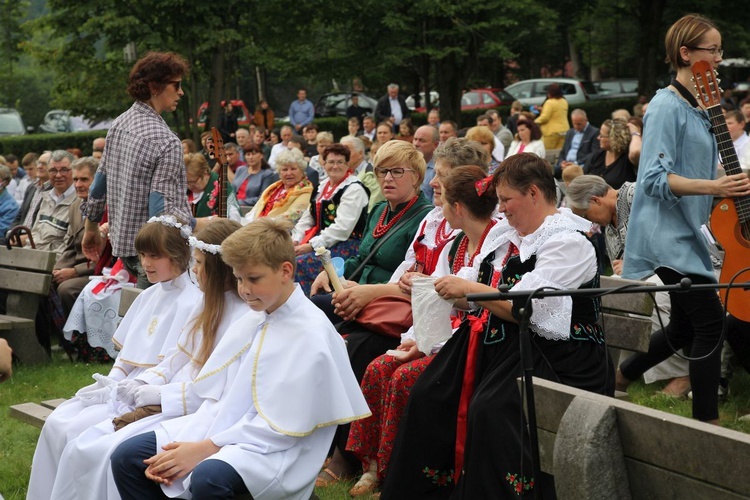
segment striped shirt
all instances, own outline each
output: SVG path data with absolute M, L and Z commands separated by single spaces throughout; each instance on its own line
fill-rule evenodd
M 136 234 L 149 217 L 161 214 L 170 214 L 185 222 L 194 223 L 186 196 L 187 190 L 186 171 L 181 143 L 179 139 L 155 110 L 143 102 L 136 101 L 131 108 L 116 119 L 107 134 L 105 150 L 87 201 L 82 209 L 88 219 L 99 222 L 107 205 L 110 228 L 110 239 L 115 257 L 127 257 L 137 255 L 134 244 Z

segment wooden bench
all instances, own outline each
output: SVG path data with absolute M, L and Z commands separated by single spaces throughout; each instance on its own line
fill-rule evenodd
M 49 414 L 66 399 L 62 398 L 53 400 L 40 402 L 40 404 L 32 402 L 23 403 L 11 406 L 9 413 L 11 417 L 39 428 L 42 428 Z M 119 316 L 124 316 L 128 309 L 143 290 L 132 287 L 126 287 L 122 289 L 119 308 Z
M 52 281 L 52 271 L 56 261 L 56 253 L 23 248 L 12 248 L 0 247 L 0 290 L 7 292 L 6 309 L 8 315 L 0 315 L 0 337 L 6 338 L 16 357 L 22 363 L 40 363 L 49 361 L 49 355 L 36 339 L 35 320 L 39 306 L 40 297 L 48 295 Z
M 651 317 L 654 307 L 654 303 L 650 295 L 646 293 L 629 293 L 625 294 L 608 294 L 601 298 L 603 322 L 603 326 L 608 346 L 619 349 L 640 352 L 647 352 L 649 347 L 652 325 Z M 601 276 L 601 288 L 616 288 L 624 286 L 654 286 L 653 283 L 603 276 Z
M 750 475 L 740 473 L 750 452 L 750 435 L 570 387 L 535 377 L 534 384 L 541 470 L 555 477 L 555 487 L 558 500 L 611 498 L 656 499 L 737 499 L 750 497 Z

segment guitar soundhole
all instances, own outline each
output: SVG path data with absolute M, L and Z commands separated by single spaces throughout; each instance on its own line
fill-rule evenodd
M 740 243 L 744 246 L 750 248 L 750 225 L 749 221 L 744 223 L 739 223 L 737 226 L 738 231 L 737 238 Z

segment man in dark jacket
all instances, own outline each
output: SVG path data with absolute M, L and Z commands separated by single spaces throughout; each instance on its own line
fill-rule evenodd
M 375 112 L 375 116 L 378 123 L 383 122 L 387 122 L 391 123 L 394 132 L 398 133 L 398 127 L 402 120 L 410 117 L 411 113 L 405 102 L 404 98 L 399 95 L 399 85 L 392 83 L 387 86 L 387 94 L 380 98 L 377 104 Z
M 573 126 L 566 134 L 564 144 L 560 152 L 559 158 L 555 168 L 555 178 L 561 179 L 562 174 L 562 170 L 568 166 L 577 164 L 583 167 L 595 151 L 599 150 L 599 143 L 597 139 L 600 130 L 588 123 L 586 112 L 580 109 L 574 109 L 571 114 L 571 119 Z

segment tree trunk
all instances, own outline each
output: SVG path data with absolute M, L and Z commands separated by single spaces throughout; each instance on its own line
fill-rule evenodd
M 659 54 L 662 31 L 662 18 L 666 4 L 666 0 L 639 0 L 639 9 L 641 30 L 639 44 L 642 56 L 639 61 L 638 77 L 639 81 L 639 94 L 651 97 L 657 89 L 656 79 L 659 72 L 659 68 L 663 61 Z
M 210 80 L 209 119 L 206 125 L 206 130 L 219 125 L 222 111 L 220 102 L 222 97 L 222 92 L 224 85 L 224 58 L 225 50 L 223 45 L 219 45 L 216 49 L 212 62 Z

